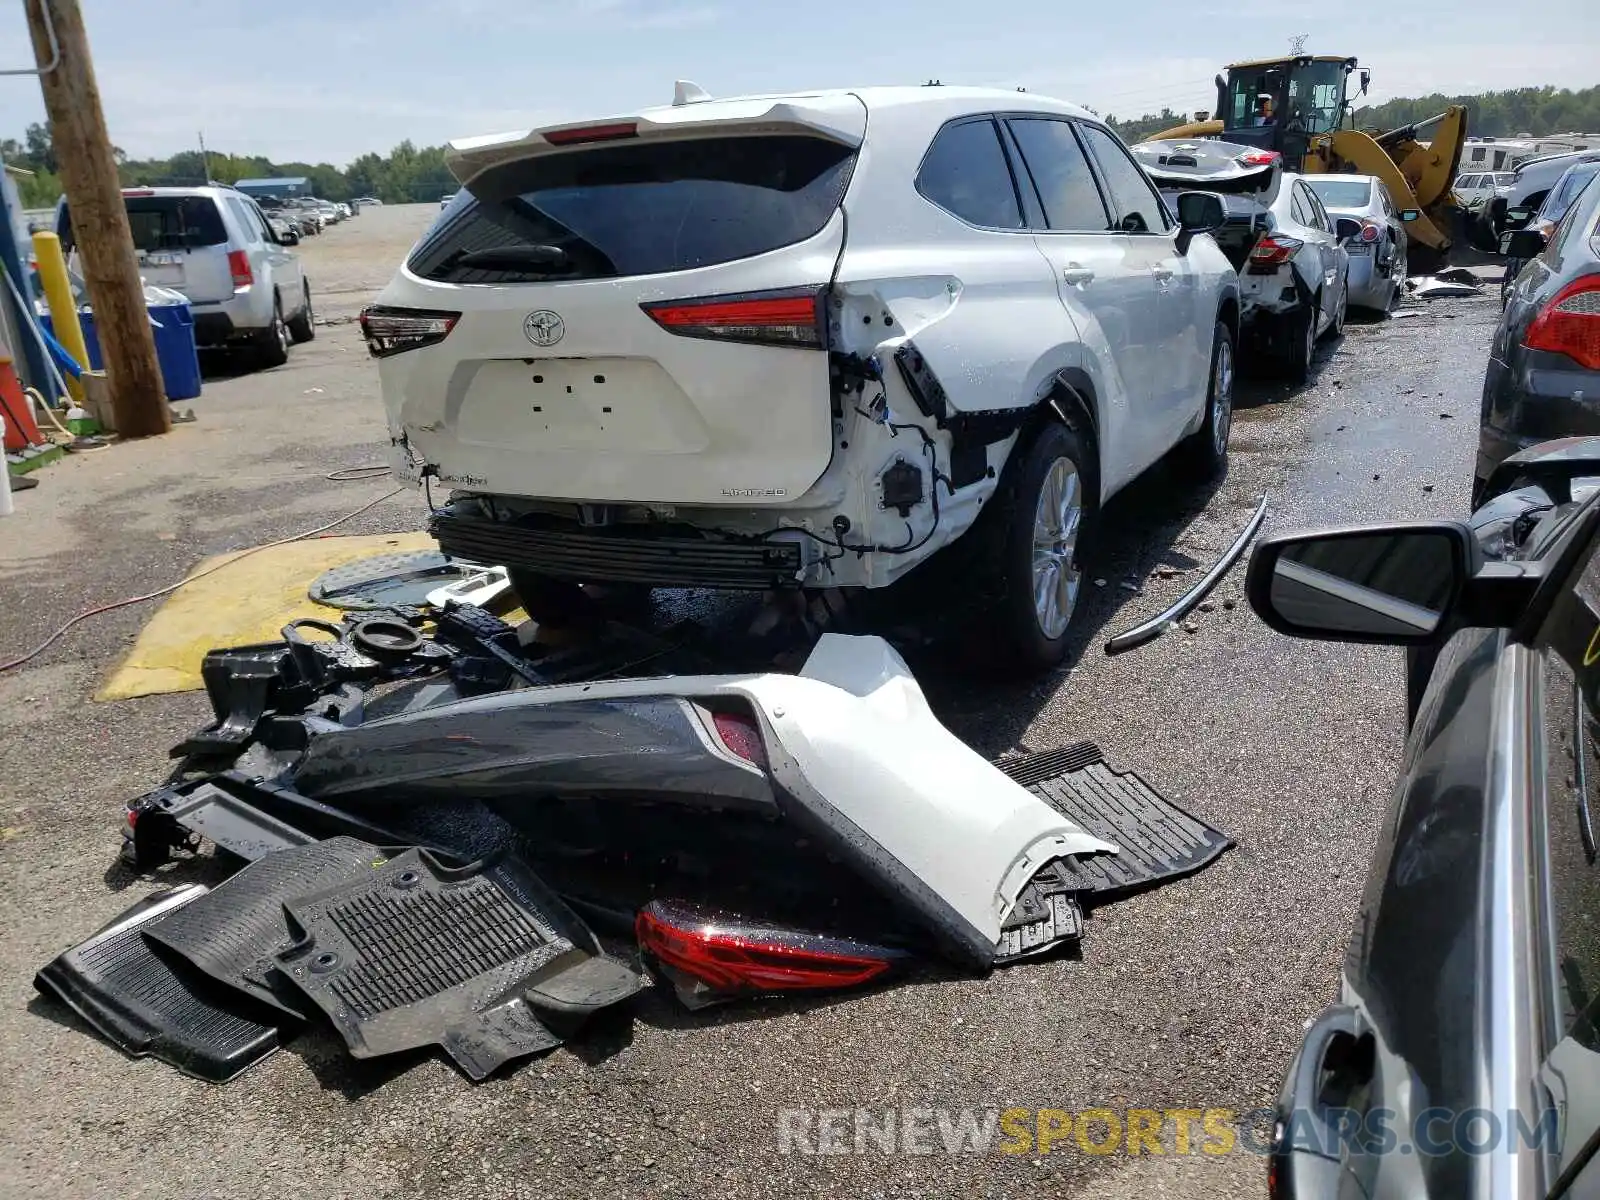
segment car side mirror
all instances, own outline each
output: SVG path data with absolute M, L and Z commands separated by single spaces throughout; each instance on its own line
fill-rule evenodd
M 1457 521 L 1361 527 L 1309 534 L 1279 536 L 1260 543 L 1253 553 L 1245 585 L 1252 608 L 1271 628 L 1289 636 L 1322 640 L 1388 644 L 1423 644 L 1434 640 L 1458 609 L 1464 592 L 1483 561 L 1470 527 Z
M 1179 193 L 1176 203 L 1179 228 L 1177 247 L 1179 253 L 1186 253 L 1194 236 L 1201 233 L 1209 233 L 1221 228 L 1226 223 L 1226 209 L 1222 197 L 1216 193 L 1196 191 Z
M 1537 257 L 1544 252 L 1548 244 L 1545 235 L 1538 229 L 1522 228 L 1507 231 L 1501 235 L 1500 252 L 1505 257 L 1527 260 Z
M 1401 221 L 1405 223 L 1415 222 L 1421 218 L 1421 214 L 1420 210 L 1414 209 L 1402 209 L 1398 214 Z

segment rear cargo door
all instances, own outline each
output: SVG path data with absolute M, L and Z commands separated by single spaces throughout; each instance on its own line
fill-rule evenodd
M 214 302 L 233 298 L 233 282 L 228 261 L 229 235 L 216 201 L 206 195 L 172 195 L 124 192 L 125 205 L 142 278 L 148 283 L 178 290 L 194 303 Z
M 654 129 L 644 119 L 527 137 L 482 171 L 457 161 L 468 185 L 411 254 L 404 275 L 378 301 L 461 314 L 443 342 L 384 360 L 385 389 L 412 446 L 438 468 L 442 481 L 487 493 L 596 501 L 704 504 L 784 504 L 805 492 L 827 467 L 833 449 L 824 295 L 843 245 L 842 203 L 860 140 L 781 114 L 756 124 L 709 122 L 698 127 Z M 865 128 L 860 102 L 846 97 L 856 123 Z

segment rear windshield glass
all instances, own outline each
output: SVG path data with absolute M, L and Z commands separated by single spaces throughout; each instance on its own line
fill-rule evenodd
M 215 202 L 207 196 L 167 196 L 135 197 L 125 197 L 125 205 L 135 247 L 140 251 L 153 252 L 220 245 L 228 242 L 228 234 Z M 63 211 L 64 247 L 70 249 L 74 242 L 70 228 L 70 213 Z
M 856 155 L 849 146 L 810 136 L 749 136 L 621 145 L 545 155 L 491 169 L 446 209 L 412 254 L 408 267 L 423 278 L 456 283 L 512 283 L 639 275 L 681 271 L 745 258 L 802 241 L 820 232 L 842 200 Z
M 1307 178 L 1306 182 L 1318 196 L 1326 207 L 1337 208 L 1364 208 L 1370 203 L 1370 184 L 1363 182 L 1339 181 L 1319 181 L 1313 178 Z

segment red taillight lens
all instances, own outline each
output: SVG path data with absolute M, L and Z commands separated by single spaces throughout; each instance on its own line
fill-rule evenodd
M 547 142 L 554 145 L 568 145 L 633 138 L 637 136 L 637 124 L 631 123 L 616 123 L 548 131 L 543 136 Z
M 668 301 L 642 305 L 643 310 L 662 327 L 675 334 L 719 340 L 816 349 L 826 348 L 826 332 L 821 287 L 774 292 Z
M 227 258 L 234 289 L 251 286 L 254 282 L 252 269 L 246 252 L 241 250 L 235 250 L 228 253 Z
M 1379 238 L 1381 231 L 1380 227 L 1375 223 L 1364 221 L 1360 235 L 1360 241 L 1368 243 L 1375 242 Z
M 757 766 L 764 767 L 768 764 L 765 749 L 757 726 L 751 718 L 739 714 L 724 712 L 712 713 L 713 725 L 718 737 L 726 749 L 738 757 Z
M 460 318 L 460 312 L 404 309 L 384 306 L 371 306 L 362 311 L 359 321 L 363 337 L 373 357 L 383 357 L 439 343 L 447 337 Z
M 1261 237 L 1249 253 L 1249 260 L 1252 266 L 1278 266 L 1288 262 L 1303 244 L 1300 240 L 1278 235 L 1267 234 Z
M 677 901 L 658 899 L 637 913 L 635 932 L 640 947 L 670 973 L 682 975 L 720 998 L 775 992 L 842 988 L 862 985 L 880 977 L 908 958 L 903 952 L 834 937 L 774 927 Z
M 1553 296 L 1526 330 L 1523 341 L 1524 347 L 1565 355 L 1587 369 L 1600 370 L 1600 275 L 1591 275 L 1573 282 Z
M 1244 165 L 1253 166 L 1265 166 L 1277 161 L 1282 157 L 1278 152 L 1262 150 L 1252 150 L 1239 155 L 1236 160 Z

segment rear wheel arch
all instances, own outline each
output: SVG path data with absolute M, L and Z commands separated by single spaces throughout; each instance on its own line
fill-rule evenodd
M 1235 346 L 1238 345 L 1241 333 L 1241 314 L 1239 302 L 1237 296 L 1230 294 L 1224 296 L 1217 313 L 1217 320 L 1228 327 L 1233 337 Z

